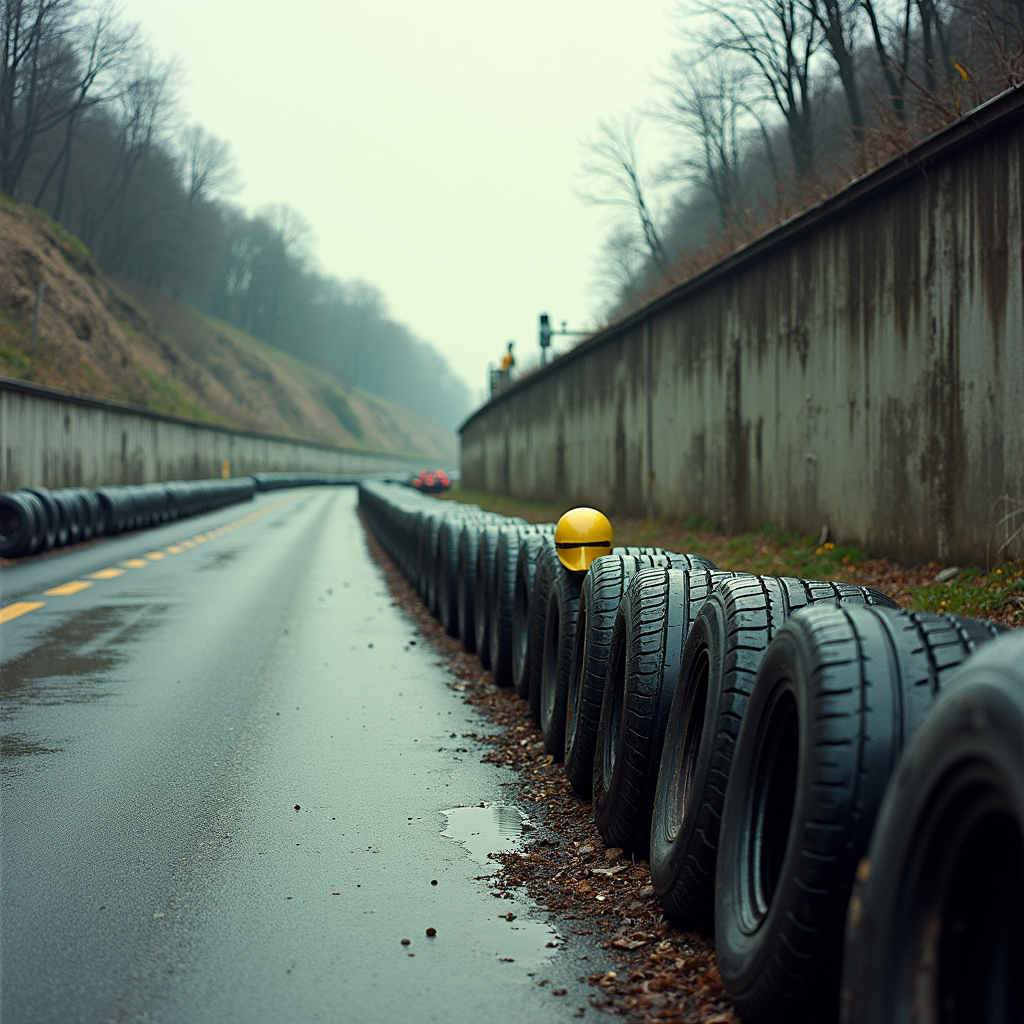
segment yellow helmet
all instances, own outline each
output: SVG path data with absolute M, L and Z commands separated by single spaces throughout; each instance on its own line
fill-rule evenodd
M 610 553 L 612 548 L 612 527 L 607 517 L 597 510 L 589 507 L 580 507 L 569 510 L 558 521 L 554 536 L 556 552 L 559 559 L 568 570 L 576 572 L 585 572 L 595 558 Z

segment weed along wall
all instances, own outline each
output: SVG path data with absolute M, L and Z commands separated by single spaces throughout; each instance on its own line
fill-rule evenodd
M 226 459 L 233 477 L 264 471 L 306 471 L 344 474 L 386 470 L 407 471 L 424 467 L 425 459 L 375 453 L 227 429 L 153 412 L 130 405 L 82 397 L 0 377 L 0 492 L 31 486 L 58 487 L 140 483 L 180 479 L 200 479 L 220 476 Z
M 710 518 L 731 532 L 773 524 L 781 529 L 815 533 L 826 523 L 836 539 L 903 560 L 984 561 L 987 543 L 996 538 L 994 504 L 1005 493 L 1024 499 L 1024 87 L 993 101 L 912 151 L 607 329 L 476 412 L 461 428 L 463 481 L 468 487 L 565 504 L 588 502 L 625 514 Z

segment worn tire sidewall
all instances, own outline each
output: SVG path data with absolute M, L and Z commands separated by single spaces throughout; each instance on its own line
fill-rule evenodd
M 920 872 L 927 834 L 922 835 L 922 824 L 940 817 L 940 810 L 951 804 L 961 779 L 958 770 L 973 763 L 991 766 L 1013 808 L 1023 834 L 1024 828 L 1024 703 L 1019 682 L 989 668 L 980 678 L 962 684 L 939 700 L 903 755 L 878 815 L 867 859 L 871 871 L 866 882 L 858 881 L 851 897 L 844 952 L 841 1009 L 842 1024 L 869 1024 L 886 1019 L 898 1008 L 907 1013 L 908 993 L 914 998 L 915 950 L 904 943 L 914 933 L 913 918 L 921 913 L 914 869 Z
M 650 849 L 650 868 L 653 885 L 658 896 L 666 896 L 676 884 L 695 843 L 701 841 L 696 829 L 708 812 L 707 789 L 717 745 L 721 707 L 726 618 L 720 597 L 714 593 L 705 602 L 694 623 L 684 649 L 679 680 L 672 700 L 658 772 L 652 818 Z M 693 758 L 689 798 L 682 807 L 676 806 L 684 801 L 679 775 L 691 755 L 685 748 L 687 725 L 697 684 L 694 672 L 705 654 L 708 659 L 707 691 L 698 751 Z M 698 923 L 707 928 L 713 914 L 714 888 L 707 893 L 706 911 Z
M 737 740 L 723 808 L 716 868 L 715 937 L 719 971 L 731 996 L 740 1003 L 750 998 L 760 1003 L 770 995 L 757 992 L 781 940 L 789 910 L 799 895 L 795 881 L 801 826 L 807 815 L 807 784 L 811 681 L 803 678 L 805 667 L 814 662 L 802 633 L 786 631 L 779 634 L 763 660 Z M 798 716 L 799 756 L 792 815 L 789 827 L 786 850 L 768 912 L 751 932 L 740 925 L 741 905 L 746 888 L 744 876 L 749 874 L 747 833 L 753 812 L 757 766 L 775 703 L 786 689 L 794 696 Z

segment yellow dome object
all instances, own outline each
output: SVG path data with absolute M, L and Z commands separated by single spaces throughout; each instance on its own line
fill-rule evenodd
M 554 536 L 556 552 L 559 559 L 568 570 L 576 572 L 585 572 L 595 558 L 610 553 L 612 548 L 612 527 L 606 516 L 596 509 L 585 507 L 570 509 L 558 521 Z

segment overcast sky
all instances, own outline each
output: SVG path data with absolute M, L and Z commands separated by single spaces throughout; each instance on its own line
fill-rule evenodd
M 580 202 L 581 137 L 593 132 L 597 120 L 645 105 L 656 92 L 651 80 L 675 45 L 673 0 L 297 0 L 123 0 L 126 17 L 143 25 L 159 55 L 177 58 L 184 75 L 182 95 L 188 118 L 230 142 L 245 186 L 235 199 L 250 209 L 285 201 L 312 223 L 320 268 L 342 278 L 362 278 L 382 288 L 394 316 L 438 347 L 479 398 L 489 361 L 497 361 L 508 338 L 533 353 L 539 311 L 575 326 L 590 323 L 601 301 L 594 289 L 594 262 L 609 215 Z

